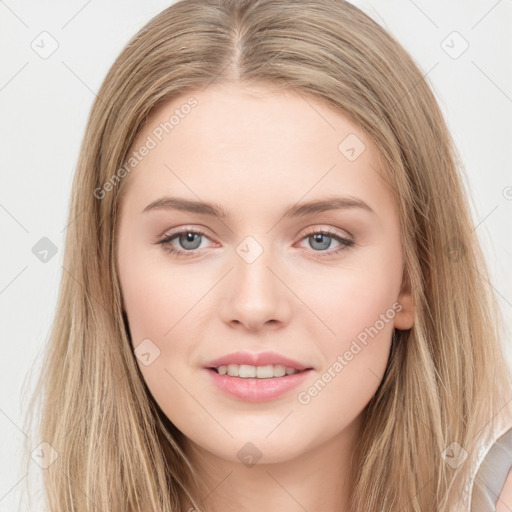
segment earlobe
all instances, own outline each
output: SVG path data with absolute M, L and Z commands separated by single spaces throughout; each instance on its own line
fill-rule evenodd
M 414 311 L 412 305 L 412 301 L 408 299 L 406 300 L 403 299 L 398 301 L 403 308 L 395 315 L 394 321 L 394 325 L 396 329 L 402 330 L 406 330 L 411 329 L 414 324 Z
M 414 307 L 411 290 L 410 282 L 405 272 L 402 287 L 397 300 L 401 307 L 400 311 L 397 312 L 394 319 L 394 325 L 396 329 L 403 330 L 411 329 L 414 324 Z

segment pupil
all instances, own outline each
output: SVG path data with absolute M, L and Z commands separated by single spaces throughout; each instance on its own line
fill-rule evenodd
M 181 241 L 183 247 L 187 249 L 195 249 L 198 247 L 198 243 L 200 235 L 199 235 L 195 233 L 190 232 L 180 235 L 180 243 Z M 187 245 L 190 244 L 192 245 Z
M 319 247 L 315 247 L 318 249 L 327 249 L 330 244 L 329 240 L 330 238 L 329 236 L 321 233 L 318 233 L 313 235 L 314 243 L 318 243 L 322 245 Z M 322 241 L 323 238 L 323 243 Z

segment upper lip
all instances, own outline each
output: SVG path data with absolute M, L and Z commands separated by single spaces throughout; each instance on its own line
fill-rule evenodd
M 300 371 L 311 368 L 311 367 L 277 353 L 276 352 L 265 352 L 256 353 L 244 352 L 237 352 L 231 353 L 206 363 L 205 368 L 218 368 L 219 366 L 233 364 L 240 365 L 245 364 L 254 366 L 279 365 L 296 369 Z

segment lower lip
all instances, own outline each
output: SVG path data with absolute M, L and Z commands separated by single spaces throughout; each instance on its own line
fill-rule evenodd
M 233 397 L 252 402 L 258 402 L 270 400 L 278 397 L 284 393 L 300 384 L 309 374 L 312 370 L 306 370 L 293 374 L 281 377 L 265 378 L 246 378 L 234 377 L 227 375 L 222 375 L 211 369 L 206 369 L 214 383 L 220 390 Z

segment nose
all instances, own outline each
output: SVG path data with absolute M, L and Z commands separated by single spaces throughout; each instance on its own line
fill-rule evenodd
M 226 278 L 225 286 L 222 292 L 222 298 L 220 306 L 220 314 L 223 321 L 233 327 L 242 327 L 253 332 L 265 328 L 279 329 L 289 322 L 292 306 L 290 302 L 292 294 L 288 288 L 276 260 L 271 258 L 271 251 L 264 251 L 255 261 L 249 262 L 236 254 L 234 258 L 234 268 Z

